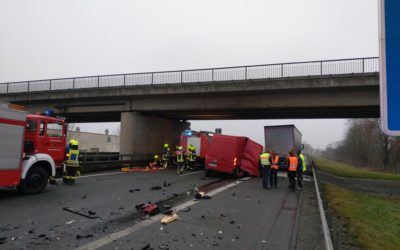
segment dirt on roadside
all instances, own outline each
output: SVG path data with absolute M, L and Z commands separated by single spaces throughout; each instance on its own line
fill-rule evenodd
M 322 228 L 319 209 L 315 190 L 314 181 L 310 180 L 311 181 L 305 181 L 301 196 L 299 207 L 299 213 L 298 230 L 296 250 L 308 250 L 325 249 L 323 231 L 322 233 Z

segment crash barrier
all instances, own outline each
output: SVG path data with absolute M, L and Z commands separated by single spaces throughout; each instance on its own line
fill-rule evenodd
M 379 57 L 363 58 L 300 62 L 296 62 L 276 64 L 253 65 L 233 67 L 213 68 L 155 72 L 125 74 L 92 76 L 41 80 L 5 83 L 0 83 L 0 94 L 31 92 L 44 91 L 56 91 L 74 89 L 117 87 L 143 85 L 172 84 L 197 83 L 235 81 L 288 78 L 291 77 L 322 76 L 360 74 L 377 73 L 379 70 Z
M 320 214 L 322 225 L 323 232 L 324 236 L 325 248 L 327 250 L 333 250 L 334 248 L 332 242 L 331 233 L 328 224 L 327 220 L 326 211 L 324 208 L 321 197 L 318 184 L 316 175 L 314 169 L 315 168 L 312 169 L 315 187 L 318 203 Z
M 133 165 L 138 166 L 143 166 L 148 165 L 154 155 L 146 155 L 148 154 L 140 155 L 127 154 L 111 153 L 103 152 L 99 153 L 83 152 L 80 156 L 80 167 L 82 173 L 102 171 L 105 170 L 120 169 L 124 166 L 129 166 Z

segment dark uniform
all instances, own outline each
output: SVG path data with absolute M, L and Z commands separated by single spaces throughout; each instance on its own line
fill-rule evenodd
M 73 140 L 69 152 L 68 160 L 67 158 L 66 163 L 66 169 L 63 178 L 63 182 L 66 184 L 74 184 L 76 178 L 78 174 L 79 176 L 79 156 L 80 152 L 78 148 L 79 143 L 77 142 L 79 141 Z
M 268 189 L 270 188 L 268 182 L 271 169 L 271 161 L 270 154 L 268 153 L 263 153 L 260 155 L 261 173 L 262 177 L 263 181 L 262 180 L 262 185 L 264 189 Z

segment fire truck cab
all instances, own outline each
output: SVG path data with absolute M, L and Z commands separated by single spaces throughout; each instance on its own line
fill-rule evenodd
M 53 117 L 46 115 L 32 115 L 28 114 L 19 106 L 2 103 L 0 103 L 0 187 L 17 187 L 20 192 L 26 194 L 34 194 L 42 192 L 47 186 L 49 176 L 55 176 L 57 168 L 62 168 L 66 143 L 66 126 L 63 118 Z

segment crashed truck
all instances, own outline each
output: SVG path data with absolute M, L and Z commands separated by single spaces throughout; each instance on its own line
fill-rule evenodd
M 49 176 L 56 176 L 56 169 L 63 168 L 63 164 L 66 144 L 66 127 L 63 118 L 55 117 L 51 117 L 51 111 L 46 115 L 39 115 L 27 114 L 23 107 L 6 103 L 0 102 L 0 187 L 16 187 L 22 194 L 34 194 L 42 192 L 47 187 Z
M 215 134 L 210 144 L 210 147 L 205 162 L 205 167 L 206 175 L 209 176 L 216 172 L 224 173 L 232 175 L 236 177 L 247 175 L 258 177 L 260 177 L 259 166 L 259 158 L 263 148 L 263 146 L 246 137 Z

